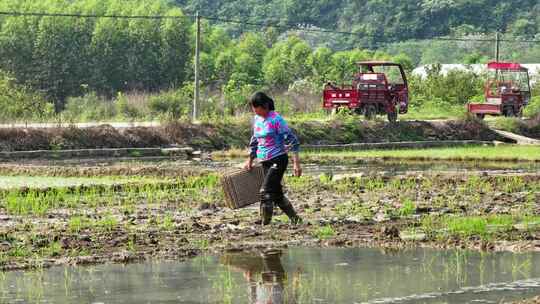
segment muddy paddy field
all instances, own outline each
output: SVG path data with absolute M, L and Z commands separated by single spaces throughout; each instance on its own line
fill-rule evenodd
M 305 146 L 326 146 L 325 150 L 302 151 L 304 177 L 287 176 L 285 182 L 289 198 L 304 221 L 294 226 L 277 208 L 271 226 L 260 227 L 257 205 L 236 211 L 224 207 L 224 198 L 219 181 L 220 173 L 242 164 L 245 151 L 233 149 L 244 146 L 249 134 L 249 120 L 233 123 L 193 125 L 182 124 L 151 128 L 116 128 L 0 129 L 0 303 L 252 303 L 274 294 L 274 303 L 496 303 L 526 300 L 540 294 L 540 147 L 502 144 L 505 140 L 483 123 L 473 120 L 438 122 L 403 122 L 393 125 L 345 120 L 291 122 Z M 418 149 L 365 150 L 364 144 L 383 144 L 423 141 Z M 116 152 L 113 158 L 92 157 L 95 148 Z M 188 159 L 170 153 L 183 146 L 193 147 Z M 336 151 L 331 147 L 356 142 L 363 146 Z M 37 157 L 33 150 L 43 150 L 48 160 Z M 441 141 L 462 146 L 440 146 Z M 437 147 L 427 147 L 429 142 L 437 142 Z M 222 152 L 199 153 L 195 150 Z
M 406 298 L 411 293 L 428 294 L 431 289 L 415 290 L 414 286 L 400 292 L 372 289 L 363 291 L 364 296 L 338 288 L 320 294 L 320 286 L 344 284 L 352 276 L 359 285 L 365 286 L 364 278 L 357 277 L 362 271 L 355 266 L 359 256 L 371 257 L 374 261 L 388 259 L 397 272 L 420 266 L 418 277 L 425 277 L 425 264 L 434 265 L 436 276 L 441 272 L 437 267 L 451 264 L 461 275 L 486 263 L 490 279 L 480 280 L 477 272 L 457 278 L 452 275 L 436 284 L 465 279 L 434 298 L 451 303 L 463 303 L 476 298 L 446 293 L 469 287 L 509 283 L 486 291 L 486 299 L 518 300 L 540 294 L 539 271 L 540 231 L 540 163 L 534 159 L 485 159 L 461 161 L 451 160 L 359 158 L 348 152 L 321 152 L 303 154 L 305 175 L 299 178 L 286 176 L 288 196 L 305 222 L 294 226 L 276 209 L 272 224 L 266 228 L 259 225 L 258 205 L 239 210 L 226 209 L 218 173 L 240 164 L 240 159 L 230 158 L 234 153 L 204 155 L 194 161 L 165 158 L 133 159 L 94 159 L 57 161 L 31 160 L 22 165 L 14 160 L 0 164 L 0 266 L 3 272 L 1 300 L 8 303 L 15 297 L 30 302 L 49 298 L 62 302 L 70 301 L 45 292 L 37 295 L 27 292 L 29 288 L 74 276 L 83 281 L 84 273 L 97 271 L 96 281 L 105 280 L 124 268 L 132 277 L 139 274 L 173 276 L 176 284 L 189 284 L 168 270 L 178 269 L 198 274 L 202 265 L 212 270 L 208 277 L 197 277 L 200 282 L 213 281 L 211 286 L 196 284 L 191 287 L 222 291 L 203 293 L 207 297 L 199 302 L 242 303 L 247 301 L 241 291 L 247 281 L 234 272 L 235 264 L 226 262 L 231 254 L 243 254 L 241 266 L 269 250 L 282 250 L 285 272 L 289 278 L 283 288 L 302 291 L 305 295 L 283 303 L 311 303 L 317 299 L 329 304 L 340 295 L 344 303 L 366 302 L 392 295 L 386 303 L 442 303 L 423 298 Z M 311 261 L 303 275 L 303 289 L 293 284 L 296 264 Z M 377 271 L 367 265 L 364 273 L 389 271 L 388 278 L 395 276 L 386 266 Z M 456 264 L 455 255 L 470 258 Z M 518 290 L 507 297 L 500 290 Z M 345 270 L 337 274 L 331 270 L 342 266 Z M 107 303 L 128 301 L 108 298 Z M 327 275 L 336 282 L 323 282 Z M 86 290 L 91 287 L 83 284 L 77 288 Z M 80 295 L 77 299 L 103 299 L 99 297 L 85 298 Z M 464 293 L 474 295 L 473 291 L 465 289 Z

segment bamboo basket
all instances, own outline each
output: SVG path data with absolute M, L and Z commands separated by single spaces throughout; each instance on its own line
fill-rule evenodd
M 221 175 L 221 183 L 225 196 L 226 206 L 232 209 L 237 209 L 245 207 L 255 203 L 260 202 L 260 191 L 264 178 L 264 174 L 262 166 L 254 166 L 250 172 L 244 169 L 229 171 Z

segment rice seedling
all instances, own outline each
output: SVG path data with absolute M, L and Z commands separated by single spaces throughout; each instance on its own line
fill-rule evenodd
M 337 204 L 334 208 L 337 215 L 344 218 L 351 217 L 360 217 L 364 219 L 369 219 L 373 217 L 373 213 L 369 207 L 369 206 L 365 205 L 363 201 L 359 200 L 355 200 Z
M 63 249 L 62 248 L 61 244 L 58 242 L 51 242 L 47 247 L 43 248 L 41 252 L 41 256 L 53 257 L 58 256 L 60 255 Z
M 508 177 L 510 178 L 506 178 L 505 182 L 503 185 L 503 191 L 507 193 L 511 193 L 518 192 L 524 190 L 525 186 L 525 182 L 524 182 L 523 178 L 517 177 Z
M 189 243 L 192 243 L 195 249 L 204 250 L 208 249 L 209 247 L 209 241 L 206 239 L 197 239 L 193 240 Z
M 131 252 L 136 252 L 136 244 L 134 238 L 130 238 L 127 243 L 126 246 L 127 250 Z
M 17 245 L 13 247 L 7 252 L 7 256 L 17 258 L 23 258 L 31 256 L 32 254 L 31 250 L 27 247 L 21 244 L 17 244 Z
M 409 199 L 405 199 L 402 204 L 402 205 L 398 210 L 397 212 L 399 216 L 403 217 L 407 217 L 412 215 L 414 214 L 416 210 L 416 206 L 413 201 Z
M 327 226 L 318 227 L 314 232 L 314 236 L 319 239 L 321 240 L 325 240 L 333 237 L 336 233 L 334 229 L 329 225 L 325 225 Z
M 366 179 L 361 180 L 363 181 L 364 188 L 368 191 L 374 191 L 382 189 L 385 187 L 385 182 L 380 178 L 372 178 L 365 180 Z
M 169 231 L 174 229 L 175 224 L 174 219 L 171 215 L 165 215 L 165 216 L 161 221 L 160 225 L 161 229 Z
M 91 228 L 92 224 L 92 220 L 88 218 L 83 216 L 74 216 L 76 217 L 71 217 L 68 222 L 68 230 L 73 233 L 79 233 L 79 232 L 88 228 Z
M 330 159 L 342 159 L 346 158 L 363 159 L 371 159 L 380 158 L 401 160 L 406 159 L 439 160 L 452 160 L 456 161 L 475 160 L 497 160 L 520 161 L 535 161 L 540 159 L 540 146 L 519 146 L 509 145 L 507 146 L 496 146 L 498 147 L 487 146 L 454 147 L 446 148 L 430 148 L 383 150 L 340 151 L 303 151 L 302 155 L 304 159 L 319 159 L 323 158 Z
M 118 225 L 119 224 L 117 219 L 113 216 L 111 214 L 107 214 L 95 223 L 95 227 L 102 231 L 109 232 L 113 231 Z

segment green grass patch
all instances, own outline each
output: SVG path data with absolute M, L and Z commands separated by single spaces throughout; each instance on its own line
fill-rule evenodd
M 14 189 L 26 187 L 29 188 L 56 188 L 67 187 L 107 185 L 114 185 L 132 183 L 144 183 L 159 182 L 159 179 L 148 177 L 126 177 L 116 176 L 94 177 L 61 177 L 39 176 L 21 176 L 16 175 L 12 176 L 0 176 L 0 190 L 5 189 Z
M 322 160 L 330 158 L 340 159 L 349 158 L 357 159 L 376 158 L 399 159 L 419 159 L 428 160 L 432 159 L 455 160 L 463 161 L 468 160 L 511 160 L 540 161 L 540 146 L 524 146 L 503 145 L 499 146 L 483 146 L 461 147 L 437 148 L 415 149 L 377 150 L 351 151 L 304 151 L 302 154 L 305 159 L 310 160 Z
M 397 117 L 401 120 L 423 120 L 446 119 L 452 119 L 461 118 L 465 115 L 466 111 L 464 106 L 458 105 L 442 105 L 434 103 L 426 103 L 418 107 L 411 106 L 408 113 Z
M 143 203 L 152 204 L 175 203 L 178 208 L 192 208 L 195 204 L 206 203 L 213 203 L 223 199 L 223 194 L 219 185 L 219 178 L 215 173 L 171 179 L 163 179 L 159 181 L 155 179 L 133 178 L 133 183 L 106 185 L 76 186 L 72 187 L 51 188 L 42 190 L 38 189 L 22 189 L 0 190 L 0 208 L 4 208 L 9 214 L 43 216 L 51 209 L 64 208 L 96 207 L 107 206 L 105 207 L 118 206 L 123 207 L 128 214 L 134 210 L 130 205 Z
M 70 218 L 68 222 L 68 230 L 73 233 L 78 233 L 83 230 L 92 227 L 92 220 L 86 217 L 82 216 L 76 216 L 71 218 Z
M 325 225 L 327 226 L 318 227 L 314 232 L 314 236 L 319 239 L 321 240 L 325 240 L 335 236 L 336 232 L 335 231 L 330 225 Z
M 31 249 L 23 245 L 19 244 L 20 245 L 17 245 L 7 251 L 7 256 L 18 258 L 23 258 L 28 257 L 32 255 Z
M 536 216 L 530 215 L 532 216 L 527 216 L 523 217 L 523 218 L 521 222 L 524 223 L 540 223 L 540 216 Z
M 489 123 L 493 128 L 501 130 L 519 134 L 521 130 L 522 126 L 522 121 L 518 118 L 506 117 L 500 116 L 502 117 L 497 117 L 493 119 L 489 120 Z
M 452 237 L 461 238 L 469 238 L 475 236 L 483 238 L 487 238 L 491 235 L 498 233 L 506 232 L 512 229 L 513 225 L 522 221 L 523 218 L 517 216 L 507 215 L 491 215 L 487 216 L 426 216 L 421 219 L 421 228 L 432 236 L 438 238 Z
M 466 217 L 458 217 L 454 218 L 447 218 L 444 222 L 444 224 L 447 228 L 450 234 L 465 237 L 469 237 L 473 235 L 478 235 L 482 236 L 486 235 L 487 231 L 487 222 L 484 218 L 478 217 L 464 218 Z
M 175 224 L 174 219 L 171 215 L 165 215 L 165 217 L 161 220 L 160 221 L 160 228 L 167 231 L 173 230 Z
M 102 231 L 109 232 L 113 231 L 119 224 L 118 220 L 113 216 L 109 214 L 103 217 L 99 220 L 96 222 L 95 227 Z
M 365 205 L 360 201 L 350 201 L 335 205 L 334 209 L 338 216 L 345 218 L 352 216 L 355 217 L 360 217 L 366 219 L 372 219 L 373 213 L 369 207 Z
M 416 205 L 409 199 L 405 199 L 402 206 L 398 209 L 398 215 L 402 217 L 405 217 L 410 216 L 414 214 L 416 210 Z
M 63 250 L 61 244 L 58 242 L 52 242 L 46 247 L 42 249 L 41 255 L 43 256 L 47 256 L 52 257 L 59 256 L 62 252 Z
M 208 240 L 206 239 L 195 239 L 197 240 L 192 240 L 191 243 L 195 249 L 203 250 L 207 250 L 209 248 L 210 244 Z

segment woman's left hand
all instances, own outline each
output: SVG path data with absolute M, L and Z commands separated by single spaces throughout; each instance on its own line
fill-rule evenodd
M 294 163 L 293 168 L 294 172 L 294 176 L 299 177 L 303 176 L 302 175 L 302 169 L 299 163 Z
M 299 177 L 302 175 L 302 170 L 300 164 L 299 154 L 298 153 L 294 153 L 293 156 L 293 164 L 294 176 Z

